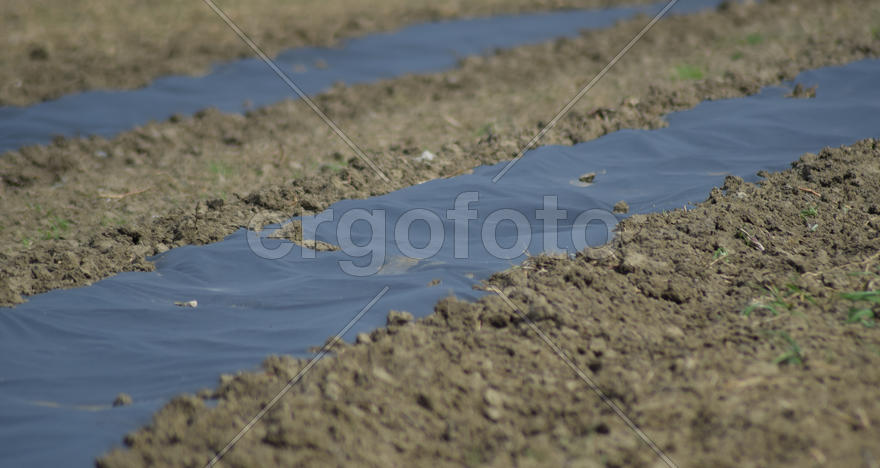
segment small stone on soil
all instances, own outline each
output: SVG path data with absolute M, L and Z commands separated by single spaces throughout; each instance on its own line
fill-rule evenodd
M 112 406 L 115 407 L 123 406 L 127 406 L 132 404 L 133 400 L 131 396 L 125 393 L 119 393 L 114 400 Z
M 418 161 L 426 162 L 429 161 L 433 161 L 436 157 L 434 154 L 427 150 L 422 152 L 420 156 L 415 159 Z

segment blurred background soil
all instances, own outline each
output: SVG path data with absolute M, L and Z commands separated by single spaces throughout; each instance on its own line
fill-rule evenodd
M 78 91 L 107 88 L 117 89 L 139 87 L 160 76 L 174 74 L 197 74 L 206 72 L 215 62 L 253 56 L 251 52 L 202 1 L 159 0 L 146 2 L 133 0 L 73 0 L 61 2 L 50 0 L 4 0 L 0 8 L 0 104 L 21 106 Z M 488 0 L 435 2 L 426 0 L 386 0 L 365 2 L 356 0 L 215 0 L 217 4 L 271 56 L 286 48 L 301 46 L 331 46 L 343 39 L 375 32 L 387 31 L 413 23 L 467 17 L 573 8 L 599 7 L 622 2 L 613 0 Z M 644 0 L 627 0 L 627 4 L 648 3 Z

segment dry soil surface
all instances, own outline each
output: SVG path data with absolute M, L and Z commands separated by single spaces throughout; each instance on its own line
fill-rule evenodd
M 878 466 L 880 414 L 877 396 L 880 343 L 877 333 L 880 231 L 878 141 L 870 140 L 804 157 L 791 169 L 753 185 L 731 178 L 696 209 L 628 218 L 611 246 L 569 258 L 536 257 L 488 281 L 512 301 L 515 311 L 497 294 L 475 303 L 442 300 L 433 315 L 415 323 L 403 312 L 390 314 L 388 327 L 360 337 L 358 345 L 337 345 L 223 460 L 233 466 L 312 464 L 335 465 L 657 466 L 659 459 L 607 404 L 614 403 L 669 456 L 683 466 Z M 338 200 L 376 195 L 430 179 L 464 173 L 477 165 L 508 159 L 645 24 L 644 17 L 569 39 L 466 60 L 449 72 L 331 90 L 315 99 L 392 179 L 386 184 L 349 152 L 300 102 L 290 101 L 239 116 L 210 111 L 144 126 L 111 139 L 64 139 L 0 156 L 0 303 L 7 306 L 49 289 L 84 285 L 120 271 L 152 269 L 144 257 L 176 246 L 217 241 L 258 216 L 263 222 L 319 211 Z M 623 128 L 657 128 L 667 112 L 690 108 L 702 100 L 744 96 L 808 69 L 880 55 L 880 3 L 864 0 L 801 0 L 730 6 L 697 15 L 664 19 L 541 143 L 573 144 Z M 3 16 L 3 22 L 25 21 L 22 31 L 64 23 L 70 35 L 3 49 L 1 73 L 56 74 L 29 92 L 2 90 L 3 102 L 32 102 L 56 93 L 99 86 L 137 86 L 160 73 L 201 71 L 210 61 L 241 55 L 234 37 L 205 12 L 189 5 L 156 9 L 163 34 L 148 34 L 124 22 L 109 33 L 48 9 L 33 17 L 24 2 L 12 1 L 2 7 L 27 13 Z M 218 388 L 175 398 L 146 426 L 98 462 L 103 466 L 203 466 L 307 361 L 272 356 L 260 371 L 222 377 Z M 271 50 L 300 43 L 328 43 L 358 32 L 386 29 L 420 19 L 502 11 L 499 3 L 455 4 L 447 15 L 441 6 L 400 2 L 401 20 L 352 13 L 344 21 L 295 18 L 295 9 L 277 21 L 254 1 L 254 24 L 245 24 Z M 146 6 L 89 2 L 111 18 Z M 71 46 L 97 43 L 106 51 L 69 53 Z M 575 372 L 531 325 L 537 326 L 582 374 Z M 524 1 L 503 11 L 548 7 L 549 3 Z M 93 64 L 96 82 L 84 82 L 81 64 Z M 301 39 L 277 26 L 299 20 Z M 172 45 L 204 34 L 192 49 Z M 376 19 L 362 27 L 345 22 L 363 16 Z M 46 62 L 46 68 L 16 66 L 22 60 Z M 222 4 L 240 19 L 244 4 Z M 438 155 L 430 163 L 416 159 L 425 149 Z M 127 50 L 152 51 L 126 62 Z M 24 44 L 40 33 L 20 33 Z
M 646 23 L 645 17 L 577 37 L 466 60 L 455 70 L 428 76 L 412 76 L 350 88 L 340 87 L 317 97 L 316 102 L 360 144 L 392 180 L 387 184 L 357 158 L 300 101 L 288 101 L 241 116 L 210 111 L 145 126 L 111 139 L 59 139 L 50 145 L 29 147 L 0 156 L 0 305 L 13 305 L 29 295 L 57 288 L 85 285 L 120 271 L 152 269 L 144 257 L 180 245 L 213 242 L 250 223 L 255 214 L 265 221 L 320 211 L 335 201 L 381 194 L 433 178 L 461 174 L 476 166 L 510 158 L 536 131 Z M 697 15 L 665 18 L 540 143 L 573 144 L 623 128 L 656 128 L 664 125 L 663 114 L 695 106 L 700 100 L 743 96 L 796 75 L 805 69 L 848 62 L 880 54 L 880 3 L 864 0 L 826 1 L 806 0 L 731 6 Z M 425 149 L 439 156 L 430 162 L 416 160 Z
M 439 302 L 432 316 L 413 322 L 409 313 L 390 312 L 387 327 L 359 337 L 357 345 L 337 345 L 334 356 L 320 360 L 222 460 L 228 466 L 662 466 L 660 459 L 611 408 L 610 401 L 680 466 L 876 466 L 880 457 L 880 337 L 876 323 L 880 309 L 880 140 L 865 140 L 852 146 L 805 155 L 786 172 L 770 174 L 756 186 L 731 176 L 697 208 L 629 218 L 619 225 L 619 233 L 611 246 L 569 258 L 536 257 L 487 281 L 512 303 L 493 294 L 473 304 L 450 299 Z M 98 466 L 203 466 L 307 363 L 290 357 L 270 357 L 260 371 L 222 377 L 218 388 L 175 398 L 154 416 L 152 424 L 126 437 L 127 448 L 115 450 L 99 460 Z M 216 408 L 204 404 L 216 398 Z

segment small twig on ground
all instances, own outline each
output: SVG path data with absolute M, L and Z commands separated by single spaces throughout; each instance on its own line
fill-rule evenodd
M 757 240 L 757 237 L 752 235 L 742 228 L 738 228 L 739 231 L 744 237 L 749 243 L 750 241 L 751 246 L 763 252 L 765 249 L 763 245 Z
M 818 192 L 812 189 L 805 187 L 798 187 L 799 190 L 810 193 L 819 197 L 821 197 L 821 194 Z
M 122 194 L 104 193 L 99 193 L 99 198 L 116 199 L 122 199 L 129 196 L 145 192 L 151 189 L 153 187 L 146 187 L 146 188 L 139 190 L 130 191 L 126 193 Z
M 450 116 L 445 114 L 443 116 L 444 120 L 452 126 L 456 128 L 461 128 L 462 125 L 456 120 Z

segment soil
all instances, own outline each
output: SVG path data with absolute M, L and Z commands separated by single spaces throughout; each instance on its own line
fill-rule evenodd
M 315 98 L 317 103 L 368 152 L 393 181 L 386 184 L 350 152 L 300 101 L 289 101 L 240 116 L 208 110 L 191 117 L 153 123 L 113 138 L 58 139 L 50 145 L 29 147 L 0 156 L 0 294 L 0 305 L 12 305 L 30 295 L 56 288 L 82 286 L 121 271 L 152 269 L 145 257 L 181 245 L 215 242 L 242 226 L 253 225 L 252 218 L 280 221 L 290 216 L 318 212 L 337 200 L 376 195 L 431 179 L 461 174 L 476 166 L 509 158 L 594 74 L 646 23 L 645 17 L 573 38 L 467 59 L 452 71 L 428 76 L 410 76 L 368 85 L 336 88 Z M 796 2 L 764 2 L 753 5 L 727 5 L 717 11 L 662 20 L 541 143 L 574 144 L 623 128 L 656 128 L 664 125 L 663 114 L 692 107 L 702 100 L 742 96 L 793 77 L 802 70 L 880 55 L 880 4 L 859 0 L 833 2 L 805 0 Z M 426 149 L 438 156 L 429 162 L 416 158 Z
M 568 258 L 537 256 L 488 280 L 524 314 L 520 316 L 495 294 L 471 304 L 451 298 L 441 301 L 431 316 L 414 322 L 408 313 L 391 312 L 386 327 L 334 348 L 335 355 L 320 360 L 221 461 L 227 466 L 659 466 L 661 461 L 592 390 L 591 381 L 679 466 L 876 466 L 880 457 L 880 399 L 880 335 L 875 321 L 880 315 L 880 140 L 864 140 L 854 145 L 805 155 L 789 170 L 768 175 L 756 185 L 731 176 L 694 209 L 633 216 L 622 222 L 612 245 Z M 202 466 L 308 362 L 290 357 L 269 357 L 260 371 L 222 377 L 218 388 L 175 398 L 154 416 L 152 424 L 124 438 L 127 448 L 115 450 L 98 460 L 98 466 Z M 587 377 L 582 380 L 530 327 L 535 324 Z M 872 291 L 875 302 L 848 300 L 840 293 Z
M 5 0 L 0 6 L 0 28 L 3 32 L 0 48 L 0 104 L 21 106 L 82 90 L 131 88 L 143 86 L 153 79 L 164 75 L 205 73 L 215 62 L 254 56 L 251 52 L 202 1 L 157 0 L 147 3 L 131 0 L 74 0 L 61 3 L 51 0 Z M 284 2 L 273 0 L 217 0 L 216 4 L 222 9 L 269 54 L 273 55 L 286 48 L 302 46 L 331 46 L 343 39 L 374 32 L 388 31 L 418 22 L 568 8 L 595 8 L 621 2 L 612 0 L 493 0 L 434 2 L 423 0 L 385 0 L 374 2 L 351 0 L 304 0 Z M 649 3 L 645 0 L 627 0 L 627 4 Z
M 439 302 L 433 315 L 415 322 L 407 312 L 391 312 L 387 327 L 334 347 L 222 460 L 229 466 L 320 465 L 660 466 L 661 461 L 593 390 L 591 382 L 681 466 L 877 466 L 880 461 L 880 405 L 876 396 L 880 378 L 877 289 L 880 284 L 880 140 L 804 155 L 789 171 L 765 175 L 758 185 L 731 178 L 694 209 L 628 217 L 610 246 L 568 258 L 538 256 L 493 277 L 483 286 L 499 288 L 523 316 L 494 294 L 472 304 L 451 298 Z M 51 289 L 85 285 L 120 271 L 152 269 L 145 256 L 182 245 L 216 242 L 235 230 L 320 211 L 340 199 L 367 197 L 509 158 L 645 24 L 644 17 L 577 37 L 465 60 L 454 71 L 331 90 L 315 99 L 370 155 L 393 181 L 386 185 L 298 102 L 290 101 L 239 116 L 211 111 L 150 124 L 112 139 L 64 139 L 0 156 L 0 305 Z M 574 144 L 623 128 L 655 128 L 665 125 L 662 115 L 706 100 L 742 96 L 793 77 L 801 70 L 880 56 L 880 3 L 864 0 L 803 0 L 726 6 L 717 11 L 662 20 L 590 94 L 541 143 Z M 23 104 L 81 89 L 138 86 L 163 73 L 198 73 L 215 60 L 245 55 L 236 38 L 201 5 L 153 1 L 142 15 L 142 4 L 83 0 L 70 7 L 14 0 L 1 6 L 8 45 L 0 53 L 0 103 Z M 268 357 L 260 371 L 222 376 L 217 388 L 174 398 L 143 428 L 97 462 L 99 466 L 202 466 L 308 362 L 287 356 Z M 569 6 L 566 0 L 437 4 L 387 0 L 378 6 L 334 0 L 272 8 L 264 1 L 222 5 L 271 52 L 300 44 L 323 44 L 368 31 L 381 31 L 419 20 Z M 535 324 L 586 377 L 582 378 L 535 333 Z M 794 98 L 822 93 L 805 85 L 791 90 Z M 293 225 L 279 235 L 297 238 L 301 228 Z M 431 162 L 417 159 L 427 149 L 437 156 Z

